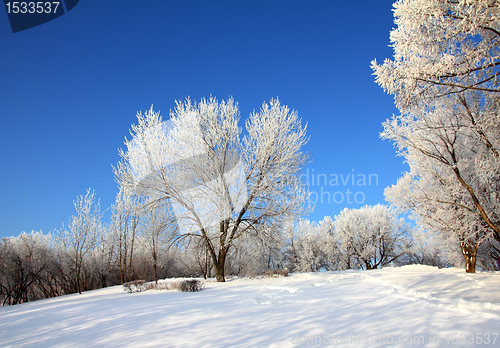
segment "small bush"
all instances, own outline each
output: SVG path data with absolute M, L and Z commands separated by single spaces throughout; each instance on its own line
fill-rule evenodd
M 152 282 L 153 288 L 155 290 L 176 290 L 175 287 L 175 282 L 158 281 L 160 282 L 156 283 Z
M 149 287 L 147 283 L 143 280 L 137 280 L 129 282 L 123 284 L 124 289 L 130 293 L 139 292 L 144 291 L 149 289 Z
M 183 292 L 194 292 L 201 291 L 203 288 L 203 284 L 200 280 L 196 279 L 190 279 L 188 280 L 184 280 L 179 283 L 179 290 Z
M 246 277 L 250 278 L 254 278 L 258 279 L 265 278 L 287 277 L 289 274 L 288 268 L 283 270 L 271 270 L 261 273 L 251 273 Z
M 149 282 L 147 283 L 146 284 L 147 290 L 155 290 L 156 288 L 156 284 L 153 282 Z
M 162 280 L 157 283 L 153 282 L 146 282 L 143 280 L 137 280 L 132 282 L 124 283 L 123 285 L 126 291 L 130 293 L 139 292 L 149 290 L 172 290 L 186 292 L 194 292 L 201 291 L 204 287 L 204 282 L 198 279 L 170 279 L 168 280 Z
M 267 276 L 272 277 L 286 277 L 290 274 L 289 273 L 288 269 L 283 269 L 285 270 L 272 270 L 267 272 Z

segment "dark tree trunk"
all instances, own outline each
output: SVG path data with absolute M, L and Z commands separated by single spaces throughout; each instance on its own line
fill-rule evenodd
M 459 243 L 460 244 L 463 256 L 464 256 L 465 264 L 466 270 L 465 268 L 466 273 L 475 273 L 476 261 L 477 252 L 477 248 L 475 245 L 471 245 L 464 241 Z
M 216 278 L 217 282 L 225 282 L 224 270 L 224 266 L 222 265 L 216 264 L 215 268 Z
M 75 273 L 76 293 L 77 291 L 80 295 L 82 293 L 81 290 L 81 284 L 80 280 L 81 272 L 81 261 L 79 266 L 78 257 L 78 256 L 76 257 L 75 268 Z
M 225 267 L 226 251 L 227 250 L 223 249 L 219 251 L 219 257 L 216 263 L 214 260 L 214 265 L 216 277 L 217 282 L 225 282 Z
M 101 278 L 101 286 L 102 288 L 106 288 L 107 286 L 107 276 L 106 274 L 102 274 L 100 278 Z
M 153 252 L 154 272 L 154 279 L 156 284 L 158 283 L 157 268 L 157 257 L 156 252 Z

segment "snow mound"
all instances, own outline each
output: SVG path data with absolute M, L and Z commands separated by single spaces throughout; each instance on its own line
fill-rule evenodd
M 439 269 L 435 267 L 415 265 L 398 268 L 388 268 L 367 273 L 368 279 L 386 287 L 385 292 L 390 295 L 408 298 L 430 306 L 459 310 L 465 313 L 474 313 L 491 318 L 500 318 L 500 294 L 497 290 L 500 283 L 500 272 L 490 272 L 471 274 L 466 273 L 461 269 Z

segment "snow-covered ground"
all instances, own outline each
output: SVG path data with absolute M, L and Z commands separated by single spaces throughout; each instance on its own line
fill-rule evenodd
M 233 279 L 225 283 L 209 282 L 203 291 L 196 293 L 152 290 L 140 293 L 126 293 L 121 286 L 0 308 L 0 347 L 307 347 L 311 346 L 340 347 L 500 347 L 500 276 L 500 272 L 466 274 L 460 269 L 439 269 L 426 266 L 406 266 L 399 268 L 387 268 L 380 270 L 313 273 L 297 273 L 285 278 Z

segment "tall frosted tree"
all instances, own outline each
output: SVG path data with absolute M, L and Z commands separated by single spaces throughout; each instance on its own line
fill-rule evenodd
M 291 256 L 291 265 L 295 271 L 304 272 L 314 272 L 324 270 L 332 271 L 340 269 L 340 255 L 336 252 L 333 239 L 332 220 L 330 217 L 327 217 L 318 224 L 307 220 L 300 220 L 294 228 L 290 240 L 291 248 L 290 252 Z
M 120 281 L 122 284 L 131 280 L 133 272 L 133 267 L 134 247 L 138 231 L 138 227 L 141 215 L 141 208 L 137 197 L 130 194 L 124 189 L 120 188 L 114 204 L 111 208 L 111 221 L 110 230 L 113 235 L 116 244 L 118 263 L 120 275 Z
M 175 235 L 177 226 L 171 213 L 160 206 L 159 208 L 152 204 L 147 204 L 146 209 L 144 209 L 141 218 L 141 233 L 144 241 L 145 247 L 149 252 L 153 270 L 153 275 L 155 282 L 158 282 L 158 268 L 161 263 L 162 251 L 165 251 L 169 235 Z
M 394 15 L 397 26 L 391 33 L 391 40 L 394 51 L 394 60 L 386 60 L 380 65 L 374 61 L 372 65 L 378 83 L 393 96 L 402 114 L 385 122 L 382 137 L 394 141 L 400 155 L 404 157 L 410 166 L 410 172 L 393 188 L 386 192 L 391 203 L 403 209 L 411 209 L 419 221 L 428 223 L 428 227 L 443 231 L 453 228 L 461 244 L 468 272 L 474 272 L 473 262 L 475 255 L 468 246 L 473 245 L 476 251 L 484 236 L 500 240 L 500 154 L 500 132 L 498 75 L 499 71 L 500 7 L 499 2 L 486 0 L 464 1 L 401 0 L 395 3 Z M 444 216 L 431 220 L 427 218 L 430 211 L 438 211 Z M 447 222 L 455 221 L 458 215 L 463 223 L 455 228 Z M 463 231 L 463 226 L 470 226 L 468 231 Z
M 119 153 L 122 159 L 115 169 L 115 175 L 120 185 L 129 189 L 138 195 L 148 197 L 150 204 L 171 206 L 176 218 L 177 229 L 172 239 L 200 238 L 207 247 L 218 281 L 225 281 L 225 264 L 230 248 L 234 247 L 235 240 L 248 233 L 273 233 L 278 231 L 285 217 L 302 214 L 308 196 L 298 174 L 308 157 L 300 150 L 307 141 L 306 127 L 303 127 L 296 111 L 292 111 L 275 99 L 263 104 L 259 113 L 253 112 L 245 122 L 247 134 L 241 137 L 238 105 L 232 98 L 219 102 L 213 98 L 195 103 L 188 99 L 184 102 L 178 102 L 168 121 L 163 121 L 159 113 L 151 109 L 144 114 L 138 112 L 138 124 L 132 126 L 132 139 L 125 141 L 126 150 Z M 275 228 L 258 228 L 259 225 L 267 225 Z
M 88 189 L 85 195 L 79 196 L 74 202 L 74 204 L 77 214 L 70 217 L 70 221 L 67 229 L 63 227 L 59 233 L 60 239 L 71 258 L 73 265 L 74 283 L 75 291 L 80 293 L 85 290 L 84 283 L 83 274 L 86 258 L 91 251 L 96 247 L 99 236 L 102 230 L 100 204 L 99 200 L 96 201 L 95 192 Z

